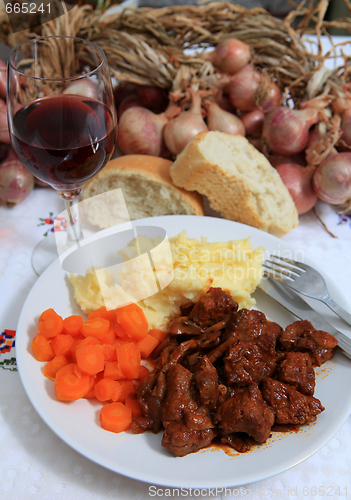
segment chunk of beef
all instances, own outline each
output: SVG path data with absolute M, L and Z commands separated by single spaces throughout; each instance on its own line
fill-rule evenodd
M 231 447 L 237 451 L 241 453 L 244 453 L 250 451 L 250 446 L 245 440 L 242 434 L 238 433 L 234 433 L 226 435 L 225 435 L 221 437 L 221 443 L 226 444 Z
M 275 370 L 276 366 L 275 340 L 267 334 L 263 334 L 252 340 L 242 341 L 238 343 L 229 350 L 228 354 L 224 359 L 224 372 L 228 385 L 245 386 L 251 382 L 260 383 L 264 377 L 271 376 Z
M 299 424 L 310 423 L 316 421 L 317 415 L 322 412 L 324 408 L 319 400 L 311 396 L 307 396 L 299 392 L 293 387 L 282 382 L 270 378 L 264 379 L 262 390 L 262 395 L 267 402 L 274 410 L 276 418 L 276 422 L 279 424 Z
M 238 313 L 231 318 L 226 327 L 226 334 L 233 333 L 234 331 L 238 341 L 247 340 L 251 340 L 263 334 L 271 335 L 275 341 L 281 333 L 282 329 L 278 324 L 268 320 L 263 312 L 255 310 L 241 309 Z
M 189 319 L 204 328 L 206 328 L 219 322 L 229 316 L 233 315 L 238 309 L 238 304 L 234 301 L 229 293 L 219 288 L 210 288 L 206 295 L 202 296 L 193 308 L 189 316 Z
M 214 427 L 205 407 L 199 405 L 199 397 L 196 386 L 194 375 L 179 363 L 171 366 L 167 374 L 167 386 L 166 395 L 162 407 L 162 422 L 165 429 L 165 433 L 161 444 L 178 457 L 197 450 L 209 444 L 213 438 L 215 434 L 212 428 Z
M 333 336 L 326 332 L 321 331 L 317 331 L 309 321 L 296 321 L 287 327 L 280 335 L 278 341 L 281 348 L 286 351 L 293 351 L 308 352 L 315 366 L 319 366 L 331 358 L 334 354 L 337 344 L 337 340 Z
M 264 400 L 257 384 L 252 383 L 246 388 L 239 388 L 235 390 L 234 395 L 221 404 L 218 408 L 213 421 L 222 429 L 225 434 L 231 434 L 234 432 L 245 432 L 257 442 L 262 443 L 266 441 L 270 435 L 271 428 L 274 422 L 274 413 Z
M 278 370 L 278 376 L 279 380 L 296 388 L 300 392 L 309 396 L 313 396 L 315 385 L 315 374 L 311 359 L 308 353 L 298 352 L 290 352 L 286 354 L 285 358 L 281 363 Z
M 217 371 L 210 361 L 206 355 L 204 355 L 201 360 L 200 367 L 194 374 L 198 390 L 199 391 L 201 404 L 207 406 L 209 410 L 213 410 L 216 407 L 218 398 L 218 376 Z
M 165 426 L 165 431 L 163 435 L 161 443 L 163 447 L 170 451 L 174 456 L 181 457 L 210 445 L 216 434 L 214 430 L 211 429 L 195 430 L 188 428 L 183 422 L 168 422 Z
M 190 427 L 196 430 L 213 427 L 211 420 L 208 416 L 205 408 L 199 408 L 199 398 L 196 387 L 194 375 L 188 370 L 180 364 L 175 364 L 169 370 L 167 376 L 167 386 L 165 398 L 163 402 L 161 416 L 164 427 L 167 422 L 173 422 L 186 421 Z
M 137 399 L 142 412 L 143 419 L 135 423 L 135 430 L 139 428 L 138 432 L 142 432 L 142 429 L 156 433 L 160 430 L 162 421 L 161 418 L 161 406 L 164 398 L 166 386 L 166 378 L 164 373 L 156 369 L 148 375 L 143 383 L 139 387 L 136 393 Z

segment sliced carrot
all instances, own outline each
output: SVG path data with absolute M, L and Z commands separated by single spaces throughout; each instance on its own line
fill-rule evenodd
M 137 342 L 136 344 L 140 351 L 142 359 L 143 358 L 144 359 L 148 358 L 155 348 L 159 345 L 160 341 L 158 340 L 159 339 L 148 334 Z
M 107 319 L 110 323 L 116 321 L 116 309 L 111 310 L 107 310 L 105 306 L 101 306 L 101 307 L 94 311 L 88 315 L 88 319 L 101 318 Z
M 132 342 L 116 347 L 117 359 L 120 368 L 125 377 L 129 379 L 133 379 L 138 377 L 141 358 L 140 351 L 136 344 Z
M 33 339 L 32 344 L 31 342 L 31 347 L 38 361 L 49 361 L 54 358 L 55 354 L 48 339 L 39 332 Z
M 132 414 L 133 417 L 137 417 L 142 415 L 141 409 L 139 404 L 136 398 L 130 395 L 125 398 L 125 402 L 124 404 L 131 410 Z
M 100 340 L 102 344 L 113 344 L 116 340 L 117 337 L 115 332 L 111 325 L 106 335 L 101 338 Z
M 128 430 L 130 427 L 132 420 L 132 413 L 130 409 L 120 402 L 113 402 L 102 407 L 100 414 L 100 419 L 101 427 L 106 430 L 117 433 Z
M 80 372 L 76 364 L 72 363 L 71 362 L 57 371 L 54 385 L 57 399 L 64 401 L 72 401 L 77 400 L 85 396 L 89 390 L 91 385 L 91 378 L 89 375 L 85 375 Z
M 120 380 L 125 378 L 125 376 L 121 370 L 117 361 L 107 361 L 105 364 L 104 373 L 104 377 L 113 379 L 114 380 Z
M 131 340 L 128 336 L 128 339 L 124 339 L 120 338 L 117 337 L 117 338 L 113 344 L 116 348 L 118 346 L 127 344 L 131 342 Z
M 122 388 L 122 392 L 119 397 L 119 401 L 124 402 L 127 397 L 133 395 L 135 391 L 133 380 L 123 379 L 125 380 L 119 380 L 120 385 L 121 383 Z
M 89 345 L 101 345 L 100 341 L 97 338 L 93 337 L 83 337 L 83 339 L 80 339 L 75 342 L 71 348 L 71 354 L 73 362 L 76 362 L 76 351 L 81 345 L 81 347 Z
M 113 323 L 112 326 L 117 336 L 117 338 L 124 339 L 130 341 L 130 338 L 127 333 L 121 325 L 117 322 L 117 321 Z
M 117 320 L 131 338 L 137 341 L 147 335 L 149 329 L 147 320 L 143 311 L 140 307 L 135 304 L 131 304 L 118 308 L 116 311 Z
M 65 334 L 59 334 L 53 338 L 52 343 L 51 341 L 51 346 L 54 350 L 55 356 L 64 355 L 66 358 L 71 357 L 71 349 L 75 342 L 73 337 L 71 335 Z
M 107 401 L 117 401 L 119 397 L 122 392 L 122 388 L 121 384 L 117 381 L 113 380 L 110 378 L 102 378 L 99 382 L 95 384 L 94 390 L 95 396 L 98 400 L 102 402 Z
M 68 364 L 68 362 L 67 358 L 63 355 L 59 355 L 57 356 L 56 356 L 47 363 L 44 368 L 44 376 L 50 380 L 54 380 L 56 376 L 57 371 L 63 367 L 64 366 Z
M 82 324 L 81 333 L 86 337 L 90 336 L 96 338 L 100 340 L 107 334 L 110 327 L 110 322 L 106 319 L 98 317 L 89 319 Z
M 139 369 L 139 373 L 137 379 L 137 380 L 141 381 L 145 379 L 149 374 L 150 373 L 149 369 L 145 366 L 144 365 L 140 365 Z
M 52 308 L 51 308 L 44 311 L 40 316 L 38 326 L 39 332 L 47 338 L 51 338 L 57 335 L 62 333 L 63 329 L 63 321 L 62 317 L 57 314 Z
M 83 346 L 79 345 L 75 352 L 75 354 L 77 365 L 82 372 L 89 375 L 93 375 L 104 370 L 105 363 L 105 359 L 103 353 L 101 345 L 89 345 Z
M 163 331 L 159 329 L 150 329 L 148 333 L 150 335 L 158 339 L 160 343 L 167 337 L 167 334 Z
M 105 359 L 105 363 L 107 361 L 116 361 L 117 358 L 115 345 L 107 344 L 102 344 L 102 351 Z
M 87 393 L 83 396 L 85 400 L 86 399 L 95 399 L 94 387 L 96 382 L 96 377 L 92 376 L 90 378 L 90 385 Z
M 63 320 L 63 333 L 73 336 L 80 334 L 82 325 L 83 325 L 83 317 L 79 315 L 71 315 Z

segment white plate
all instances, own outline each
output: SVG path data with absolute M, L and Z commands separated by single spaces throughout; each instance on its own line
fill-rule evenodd
M 155 435 L 148 433 L 136 435 L 129 432 L 114 434 L 101 429 L 98 421 L 100 404 L 85 400 L 65 404 L 55 399 L 53 383 L 45 378 L 42 373 L 43 365 L 35 360 L 30 351 L 31 340 L 37 331 L 35 325 L 40 314 L 45 308 L 53 307 L 62 317 L 80 312 L 73 298 L 72 290 L 67 277 L 57 260 L 41 275 L 28 296 L 20 316 L 16 337 L 16 349 L 19 372 L 25 389 L 36 410 L 51 429 L 71 447 L 93 461 L 123 475 L 158 485 L 189 488 L 206 488 L 238 486 L 261 480 L 284 471 L 312 455 L 328 441 L 340 428 L 351 412 L 351 365 L 349 360 L 339 352 L 332 360 L 325 364 L 317 377 L 316 397 L 320 399 L 325 409 L 314 424 L 305 426 L 297 433 L 275 433 L 264 445 L 256 446 L 248 453 L 229 456 L 219 449 L 208 449 L 180 458 L 175 458 L 160 446 L 161 434 Z M 292 248 L 281 240 L 251 227 L 218 218 L 187 216 L 166 216 L 138 220 L 138 225 L 152 225 L 164 228 L 169 236 L 174 236 L 185 228 L 189 236 L 198 238 L 204 235 L 210 241 L 220 241 L 250 237 L 254 247 L 263 245 L 269 252 L 295 252 Z M 285 326 L 296 319 L 261 292 L 255 294 L 258 309 L 266 313 L 267 317 Z M 338 287 L 326 277 L 329 288 L 336 300 L 343 304 L 342 294 Z

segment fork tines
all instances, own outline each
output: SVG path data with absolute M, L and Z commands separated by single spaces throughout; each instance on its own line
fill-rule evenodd
M 263 263 L 264 270 L 267 275 L 277 280 L 284 278 L 284 279 L 288 279 L 293 281 L 294 276 L 299 276 L 306 271 L 303 267 L 302 268 L 303 264 L 290 259 L 274 255 L 270 255 L 271 260 L 267 259 Z

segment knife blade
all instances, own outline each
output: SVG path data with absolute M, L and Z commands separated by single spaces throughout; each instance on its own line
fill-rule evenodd
M 283 285 L 267 277 L 262 280 L 259 286 L 260 289 L 294 315 L 301 320 L 309 320 L 317 330 L 322 330 L 327 332 L 334 336 L 338 341 L 338 345 L 343 352 L 351 359 L 351 339 L 339 331 L 333 326 L 323 317 L 319 314 L 304 300 L 294 292 Z

